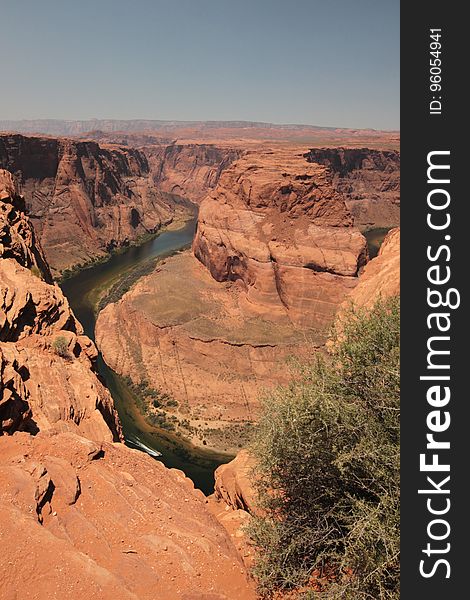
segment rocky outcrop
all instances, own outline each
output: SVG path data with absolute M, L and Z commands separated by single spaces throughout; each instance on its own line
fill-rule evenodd
M 254 470 L 255 464 L 254 457 L 246 450 L 241 450 L 233 460 L 217 468 L 215 472 L 215 484 L 214 493 L 208 499 L 208 507 L 230 536 L 234 543 L 247 568 L 252 568 L 254 560 L 254 551 L 246 530 L 252 515 L 262 515 L 262 510 L 259 506 L 257 494 L 254 483 L 256 475 Z
M 359 279 L 358 284 L 344 303 L 342 308 L 346 308 L 351 303 L 359 307 L 371 308 L 380 298 L 385 299 L 392 296 L 398 296 L 400 293 L 400 228 L 394 228 L 388 233 L 383 242 L 379 251 L 378 256 L 371 260 L 366 266 Z
M 398 151 L 385 151 L 366 148 L 314 148 L 304 155 L 309 162 L 323 165 L 328 168 L 335 190 L 342 195 L 354 219 L 354 224 L 362 230 L 366 229 L 397 226 L 400 222 L 400 155 Z
M 149 456 L 120 444 L 105 442 L 98 444 L 71 433 L 49 435 L 42 432 L 34 437 L 21 432 L 10 438 L 0 438 L 0 577 L 3 597 L 44 600 L 48 598 L 111 600 L 117 598 L 124 600 L 254 600 L 255 594 L 244 567 L 228 535 L 207 509 L 205 497 L 194 489 L 190 480 L 177 471 L 169 470 Z
M 113 248 L 133 242 L 143 235 L 155 232 L 163 225 L 173 220 L 176 213 L 185 210 L 156 189 L 145 154 L 136 149 L 113 146 L 102 147 L 93 141 L 79 141 L 5 134 L 0 136 L 0 166 L 12 172 L 18 177 L 27 206 L 50 265 L 55 273 L 106 255 Z
M 247 450 L 241 450 L 232 461 L 217 468 L 215 472 L 215 480 L 214 495 L 216 500 L 224 503 L 234 510 L 244 510 L 252 514 L 255 514 L 257 502 L 256 497 L 256 492 L 254 488 L 254 475 L 253 471 L 255 463 L 254 459 Z
M 35 232 L 29 220 L 25 216 L 25 206 L 24 199 L 18 194 L 17 185 L 10 172 L 0 168 L 0 258 L 11 258 L 30 269 L 35 268 L 38 275 L 48 282 L 52 282 L 52 277 L 41 248 L 36 239 Z
M 358 272 L 367 259 L 366 242 L 362 235 L 352 227 L 352 218 L 341 197 L 332 186 L 327 167 L 317 164 L 309 163 L 301 156 L 288 151 L 277 150 L 246 154 L 224 172 L 216 189 L 205 198 L 200 207 L 198 227 L 193 246 L 195 256 L 206 266 L 216 281 L 238 281 L 244 285 L 246 310 L 254 314 L 269 314 L 271 319 L 288 319 L 297 326 L 323 328 L 330 322 L 338 305 L 355 285 Z
M 0 170 L 0 429 L 0 435 L 11 434 L 20 429 L 33 433 L 51 428 L 73 431 L 97 440 L 120 439 L 120 427 L 109 393 L 97 378 L 93 368 L 97 353 L 92 342 L 83 333 L 59 287 L 50 283 L 51 276 L 29 219 L 24 212 L 24 200 L 18 193 L 14 180 L 8 172 Z

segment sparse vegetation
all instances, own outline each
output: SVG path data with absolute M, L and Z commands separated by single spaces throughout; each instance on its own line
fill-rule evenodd
M 70 358 L 71 356 L 69 351 L 67 339 L 63 336 L 58 336 L 52 344 L 52 348 L 57 355 L 63 358 Z
M 300 380 L 269 395 L 264 402 L 264 410 L 252 449 L 258 460 L 259 493 L 263 516 L 254 517 L 248 530 L 258 554 L 254 570 L 262 597 L 271 598 L 278 592 L 292 590 L 297 592 L 294 597 L 303 599 L 392 600 L 399 599 L 399 300 L 393 299 L 378 303 L 370 313 L 351 311 L 341 331 L 334 333 L 332 356 L 315 358 L 312 363 L 302 368 Z
M 38 265 L 32 265 L 30 271 L 31 269 L 31 273 L 36 277 L 42 280 L 43 280 L 43 276 L 40 270 L 37 266 Z
M 169 431 L 175 431 L 176 427 L 179 423 L 178 419 L 175 415 L 167 413 L 166 409 L 178 407 L 178 402 L 166 393 L 151 387 L 148 381 L 143 380 L 136 384 L 130 377 L 124 377 L 123 379 L 133 394 L 140 412 L 144 415 L 146 421 L 152 426 Z

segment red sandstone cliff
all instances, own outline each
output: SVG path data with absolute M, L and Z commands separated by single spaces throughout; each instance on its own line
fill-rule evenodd
M 9 172 L 0 169 L 0 414 L 0 434 L 23 430 L 31 432 L 53 428 L 76 432 L 98 440 L 119 439 L 120 426 L 109 393 L 96 377 L 93 368 L 97 353 L 93 343 L 83 333 L 59 287 L 51 283 L 51 276 L 29 219 L 24 212 L 24 200 L 18 193 L 15 183 Z
M 354 218 L 354 224 L 362 230 L 372 228 L 397 226 L 400 222 L 400 155 L 398 151 L 385 151 L 366 148 L 314 148 L 304 155 L 308 161 L 326 166 L 329 170 L 334 188 L 344 199 Z
M 206 266 L 217 281 L 238 281 L 244 283 L 246 308 L 254 314 L 269 314 L 271 318 L 288 319 L 296 325 L 320 328 L 329 323 L 338 305 L 356 283 L 356 277 L 367 256 L 366 243 L 362 235 L 352 227 L 352 218 L 342 198 L 333 187 L 326 167 L 306 161 L 303 157 L 288 150 L 278 150 L 246 154 L 224 172 L 217 188 L 207 196 L 201 204 L 197 231 L 193 246 L 195 256 Z
M 216 145 L 214 144 L 181 144 L 173 143 L 165 146 L 146 146 L 141 149 L 148 159 L 154 182 L 158 189 L 187 198 L 194 202 L 200 202 L 210 189 L 215 188 L 223 171 L 244 152 L 240 149 Z

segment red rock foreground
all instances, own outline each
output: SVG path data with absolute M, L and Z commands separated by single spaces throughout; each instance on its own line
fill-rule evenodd
M 169 470 L 148 456 L 119 444 L 106 443 L 98 444 L 73 434 L 39 435 L 33 437 L 25 433 L 18 433 L 11 437 L 0 437 L 0 577 L 2 598 L 80 600 L 84 599 L 155 600 L 247 600 L 255 598 L 246 570 L 226 533 L 206 508 L 206 501 L 201 492 L 195 492 L 191 482 L 177 471 Z
M 0 595 L 1 599 L 115 600 L 253 600 L 256 593 L 230 537 L 208 510 L 205 498 L 181 472 L 167 469 L 159 462 L 114 440 L 120 440 L 120 426 L 110 394 L 94 373 L 95 346 L 83 333 L 59 287 L 52 285 L 50 273 L 11 174 L 0 169 Z

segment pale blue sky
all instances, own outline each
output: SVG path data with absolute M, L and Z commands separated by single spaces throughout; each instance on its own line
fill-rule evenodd
M 76 0 L 0 0 L 1 29 L 0 40 L 1 71 L 0 119 L 44 118 L 75 119 L 93 118 L 203 120 L 246 120 L 345 127 L 371 127 L 381 129 L 399 129 L 399 0 Z

